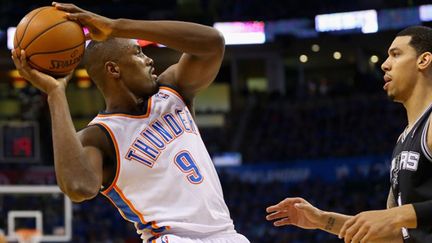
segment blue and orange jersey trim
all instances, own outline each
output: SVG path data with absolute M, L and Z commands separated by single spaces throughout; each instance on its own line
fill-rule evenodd
M 120 160 L 119 147 L 116 139 L 113 132 L 112 131 L 104 122 L 99 122 L 92 123 L 89 125 L 99 125 L 101 126 L 107 131 L 114 146 L 116 159 L 116 173 L 114 178 L 110 186 L 106 189 L 101 192 L 103 194 L 109 192 L 113 187 L 116 183 L 118 179 L 121 165 Z
M 112 190 L 106 193 L 103 193 L 118 210 L 124 219 L 130 222 L 137 222 L 137 229 L 141 231 L 148 230 L 154 237 L 158 238 L 164 231 L 169 229 L 169 226 L 165 226 L 159 227 L 155 221 L 146 222 L 142 214 L 138 211 L 130 200 L 128 200 L 121 190 L 121 189 L 116 186 L 114 186 Z
M 157 238 L 161 237 L 160 236 L 156 237 L 157 236 L 152 236 L 154 237 L 149 238 L 147 242 L 148 243 L 156 243 Z

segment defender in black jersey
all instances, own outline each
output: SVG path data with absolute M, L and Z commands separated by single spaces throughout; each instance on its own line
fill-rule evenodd
M 400 31 L 388 50 L 388 58 L 382 65 L 382 69 L 385 73 L 384 78 L 384 89 L 392 100 L 403 104 L 407 112 L 408 124 L 405 130 L 399 138 L 393 152 L 391 170 L 391 186 L 387 204 L 387 209 L 363 212 L 355 216 L 351 216 L 319 210 L 302 198 L 287 198 L 279 203 L 267 208 L 268 215 L 266 220 L 276 220 L 274 226 L 293 225 L 307 229 L 320 229 L 338 235 L 346 242 L 399 242 L 428 243 L 432 241 L 432 129 L 430 116 L 432 111 L 432 28 L 420 26 L 414 26 Z

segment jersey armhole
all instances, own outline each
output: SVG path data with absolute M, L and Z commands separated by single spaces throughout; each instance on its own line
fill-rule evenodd
M 421 141 L 421 148 L 423 153 L 430 163 L 431 161 L 432 163 L 432 154 L 428 146 L 427 141 L 427 135 L 430 124 L 431 115 L 429 115 L 429 117 L 426 122 L 426 124 L 422 132 Z
M 110 179 L 109 183 L 106 185 L 103 184 L 100 190 L 100 192 L 102 192 L 112 187 L 116 180 L 117 179 L 118 169 L 119 164 L 116 162 L 118 161 L 117 154 L 118 153 L 114 152 L 114 158 L 111 158 L 107 161 L 115 170 L 114 176 Z M 116 151 L 116 147 L 115 147 L 113 139 L 111 136 L 110 132 L 101 124 L 97 123 L 93 123 L 88 126 L 96 126 L 101 129 L 109 142 L 109 149 L 113 151 Z M 107 166 L 107 165 L 104 160 L 103 166 Z
M 187 104 L 185 98 L 181 95 L 177 88 L 172 85 L 165 84 L 161 84 L 159 87 L 160 89 L 168 91 L 173 94 L 177 96 L 186 106 Z

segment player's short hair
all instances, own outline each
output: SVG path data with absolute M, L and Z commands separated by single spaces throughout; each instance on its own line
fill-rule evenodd
M 410 44 L 416 51 L 418 56 L 426 52 L 431 52 L 432 54 L 432 28 L 424 26 L 412 26 L 407 28 L 406 28 L 398 33 L 397 36 L 410 36 L 411 38 L 409 45 Z
M 125 44 L 126 39 L 118 38 L 109 38 L 101 42 L 95 41 L 90 41 L 86 48 L 83 60 L 86 69 L 93 81 L 97 84 L 102 84 L 103 80 L 102 79 L 101 74 L 104 68 L 105 62 L 110 61 L 117 62 L 124 52 Z

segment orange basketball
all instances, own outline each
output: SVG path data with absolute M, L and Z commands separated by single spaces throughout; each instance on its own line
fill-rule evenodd
M 82 28 L 78 23 L 66 19 L 66 12 L 58 10 L 53 7 L 42 7 L 34 10 L 27 14 L 18 24 L 14 38 L 14 47 L 18 56 L 22 48 L 25 50 L 29 65 L 38 70 L 45 73 L 56 76 L 63 76 L 71 72 L 81 61 L 85 48 L 85 37 Z

